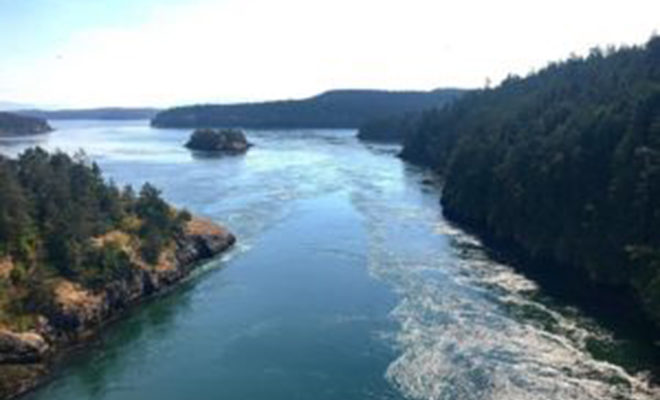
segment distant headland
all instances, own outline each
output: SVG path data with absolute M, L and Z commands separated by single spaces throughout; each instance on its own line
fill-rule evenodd
M 12 113 L 4 112 L 0 112 L 0 135 L 31 135 L 45 133 L 52 131 L 52 128 L 45 119 L 24 116 Z
M 305 99 L 218 105 L 220 104 L 193 105 L 171 108 L 157 113 L 151 121 L 152 126 L 162 128 L 216 128 L 227 127 L 262 128 L 357 128 L 368 121 L 390 115 L 416 111 L 441 106 L 459 97 L 465 91 L 458 89 L 438 89 L 431 91 L 403 91 L 399 92 L 376 90 L 333 90 Z

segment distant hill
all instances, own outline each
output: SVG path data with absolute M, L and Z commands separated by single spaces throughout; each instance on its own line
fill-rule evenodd
M 93 109 L 86 109 L 42 110 L 35 109 L 25 110 L 20 110 L 15 112 L 23 115 L 53 120 L 64 119 L 89 119 L 112 120 L 124 120 L 151 119 L 160 110 L 153 108 L 97 108 Z
M 307 99 L 221 105 L 197 105 L 172 108 L 158 113 L 152 120 L 152 125 L 156 127 L 174 127 L 189 128 L 212 127 L 280 128 L 357 128 L 367 121 L 381 117 L 429 108 L 445 103 L 448 99 L 453 98 L 463 91 L 456 89 L 439 89 L 432 91 L 407 91 L 397 92 L 374 90 L 341 90 L 329 91 Z
M 52 131 L 52 129 L 44 119 L 24 116 L 12 113 L 0 112 L 0 135 L 27 135 L 44 133 Z

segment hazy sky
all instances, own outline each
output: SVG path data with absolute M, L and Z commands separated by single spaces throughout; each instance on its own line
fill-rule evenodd
M 135 106 L 164 106 L 195 102 L 220 102 L 304 97 L 332 88 L 430 89 L 440 87 L 482 87 L 488 76 L 496 83 L 511 72 L 523 75 L 552 61 L 565 58 L 572 52 L 583 54 L 596 45 L 643 44 L 655 30 L 660 30 L 660 0 L 591 1 L 569 0 L 540 1 L 412 0 L 393 1 L 329 0 L 0 0 L 0 100 L 56 107 Z

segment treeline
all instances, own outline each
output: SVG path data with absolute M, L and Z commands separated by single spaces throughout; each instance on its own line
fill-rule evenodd
M 367 121 L 359 127 L 357 137 L 362 140 L 381 141 L 399 142 L 403 141 L 404 137 L 416 128 L 417 122 L 422 115 L 422 111 L 417 112 L 411 112 L 400 115 L 401 114 L 392 115 Z M 438 109 L 447 104 L 455 99 L 447 99 L 446 102 L 437 106 Z
M 404 140 L 405 136 L 411 133 L 416 127 L 424 111 L 429 109 L 410 109 L 405 112 L 401 112 L 387 115 L 368 120 L 359 126 L 357 137 L 362 140 L 400 142 Z M 432 105 L 434 109 L 440 109 L 459 99 L 467 93 L 467 90 L 447 90 L 444 97 Z
M 406 138 L 402 155 L 406 159 L 433 167 L 444 176 L 443 209 L 448 216 L 468 224 L 500 242 L 513 244 L 534 260 L 549 260 L 556 265 L 570 266 L 586 272 L 591 280 L 633 292 L 645 311 L 660 327 L 660 38 L 654 37 L 645 46 L 603 50 L 595 49 L 585 58 L 574 57 L 546 68 L 525 78 L 511 77 L 496 88 L 468 94 L 448 107 L 424 112 Z
M 188 212 L 176 212 L 161 198 L 158 190 L 146 183 L 137 195 L 130 186 L 120 189 L 114 183 L 105 181 L 98 166 L 88 161 L 82 154 L 72 157 L 60 152 L 51 154 L 39 148 L 27 150 L 15 160 L 0 156 L 0 263 L 11 269 L 0 272 L 0 320 L 32 314 L 50 298 L 48 283 L 55 278 L 63 277 L 91 288 L 95 288 L 126 275 L 132 267 L 131 259 L 140 259 L 146 265 L 156 264 L 162 249 L 171 244 L 174 237 L 182 232 L 183 224 L 191 218 Z M 138 254 L 128 254 L 128 247 L 121 248 L 116 242 L 106 243 L 93 240 L 111 231 L 120 231 L 137 245 L 129 247 L 138 249 Z
M 24 135 L 44 133 L 52 131 L 52 129 L 45 119 L 38 118 L 20 115 L 14 113 L 0 112 L 0 135 L 6 134 L 9 135 Z
M 455 89 L 442 89 L 428 92 L 393 92 L 373 90 L 342 90 L 330 91 L 307 99 L 221 105 L 201 105 L 178 107 L 159 112 L 152 120 L 152 125 L 158 127 L 201 128 L 225 127 L 262 128 L 356 128 L 370 120 L 386 116 L 424 109 L 437 106 L 454 97 L 462 91 Z

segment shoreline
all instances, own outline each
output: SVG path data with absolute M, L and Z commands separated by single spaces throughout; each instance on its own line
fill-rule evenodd
M 637 363 L 627 363 L 616 360 L 625 370 L 637 372 L 644 370 L 650 372 L 650 380 L 653 384 L 660 385 L 660 330 L 642 310 L 633 293 L 623 287 L 602 284 L 591 280 L 584 269 L 578 266 L 562 265 L 551 260 L 532 257 L 515 243 L 498 240 L 486 229 L 461 218 L 443 206 L 441 211 L 444 217 L 452 224 L 464 231 L 477 237 L 483 244 L 488 255 L 497 261 L 505 263 L 521 274 L 539 284 L 540 290 L 560 305 L 575 306 L 588 317 L 607 329 L 618 339 L 643 343 L 650 352 L 643 360 L 637 359 Z M 594 358 L 613 362 L 613 357 L 608 357 L 605 353 L 597 354 L 593 351 L 589 350 Z M 633 369 L 634 365 L 643 367 Z
M 70 303 L 58 304 L 59 309 L 47 317 L 41 316 L 38 328 L 28 332 L 16 332 L 0 329 L 0 399 L 14 399 L 31 392 L 51 379 L 58 363 L 73 352 L 82 351 L 97 339 L 103 327 L 122 319 L 132 310 L 147 302 L 168 294 L 184 283 L 191 274 L 207 261 L 229 250 L 235 243 L 236 237 L 225 228 L 210 221 L 195 217 L 189 222 L 183 235 L 175 239 L 174 261 L 172 265 L 158 265 L 150 270 L 135 268 L 131 276 L 111 282 L 99 290 L 93 292 L 68 282 L 60 285 L 70 292 Z

